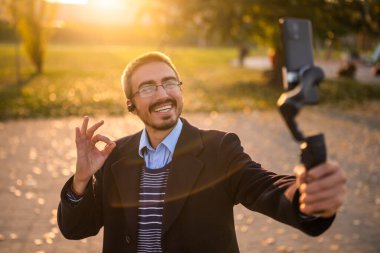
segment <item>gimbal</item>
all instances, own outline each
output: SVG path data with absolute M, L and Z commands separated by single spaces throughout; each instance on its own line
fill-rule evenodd
M 310 136 L 305 136 L 299 128 L 295 118 L 303 106 L 317 104 L 319 101 L 318 89 L 319 83 L 324 79 L 324 74 L 322 69 L 314 65 L 311 38 L 311 25 L 310 21 L 302 19 L 285 18 L 280 20 L 280 26 L 282 34 L 282 43 L 284 51 L 284 59 L 285 63 L 283 69 L 283 80 L 285 92 L 283 92 L 277 102 L 279 110 L 295 140 L 300 143 L 301 155 L 301 161 L 307 169 L 311 168 L 326 161 L 327 154 L 323 133 Z

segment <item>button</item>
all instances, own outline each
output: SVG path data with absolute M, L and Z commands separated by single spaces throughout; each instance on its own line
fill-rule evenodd
M 131 242 L 131 237 L 127 235 L 125 238 L 127 244 L 130 244 Z

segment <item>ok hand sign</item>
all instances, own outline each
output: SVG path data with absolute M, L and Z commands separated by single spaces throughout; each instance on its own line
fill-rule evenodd
M 103 125 L 104 121 L 102 120 L 92 126 L 88 128 L 89 117 L 85 116 L 80 130 L 79 127 L 76 127 L 76 138 L 77 156 L 76 171 L 74 175 L 73 185 L 73 189 L 76 194 L 82 195 L 85 189 L 87 184 L 93 175 L 101 168 L 105 161 L 112 151 L 116 146 L 116 143 L 112 141 L 107 137 L 99 134 L 94 135 L 95 131 L 102 125 Z M 98 141 L 104 142 L 106 145 L 103 150 L 100 150 L 95 146 Z

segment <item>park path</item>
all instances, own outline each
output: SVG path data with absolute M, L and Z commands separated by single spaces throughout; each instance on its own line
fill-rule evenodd
M 380 123 L 378 105 L 372 105 L 369 110 L 345 111 L 310 108 L 303 111 L 299 117 L 301 128 L 308 131 L 319 130 L 325 133 L 328 147 L 329 157 L 340 162 L 348 176 L 348 192 L 346 201 L 332 228 L 320 237 L 312 238 L 306 236 L 294 229 L 256 213 L 251 212 L 238 205 L 235 210 L 236 229 L 241 252 L 245 253 L 288 252 L 307 252 L 376 253 L 380 252 L 380 184 Z M 41 119 L 0 122 L 0 252 L 25 253 L 56 253 L 101 252 L 102 235 L 78 241 L 68 241 L 60 234 L 56 222 L 56 215 L 60 191 L 64 183 L 73 174 L 75 163 L 74 127 L 80 124 L 81 118 L 65 118 L 61 119 Z M 248 113 L 209 113 L 184 115 L 191 123 L 205 129 L 217 129 L 238 133 L 243 145 L 252 158 L 267 168 L 279 173 L 292 173 L 292 167 L 298 163 L 298 147 L 292 140 L 280 117 L 276 111 L 255 111 Z M 137 131 L 143 127 L 137 119 L 129 114 L 123 117 L 104 117 L 105 124 L 101 132 L 113 138 L 117 138 Z

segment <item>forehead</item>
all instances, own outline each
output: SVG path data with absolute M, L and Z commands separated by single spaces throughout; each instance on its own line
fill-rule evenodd
M 163 62 L 151 62 L 142 65 L 137 68 L 131 76 L 132 88 L 137 88 L 140 84 L 144 82 L 149 81 L 161 82 L 161 80 L 168 77 L 172 77 L 176 78 L 177 76 L 175 72 L 170 66 Z

